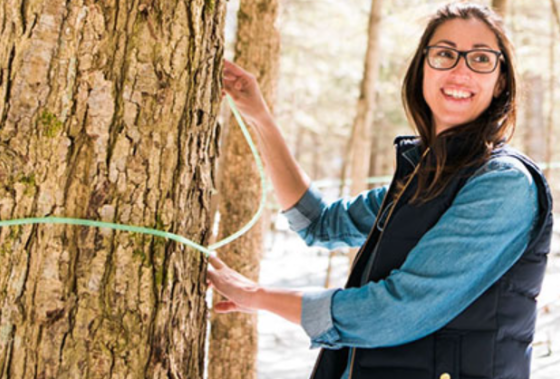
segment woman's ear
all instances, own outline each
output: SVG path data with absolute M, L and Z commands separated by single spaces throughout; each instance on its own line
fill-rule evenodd
M 502 92 L 506 86 L 506 79 L 505 74 L 501 73 L 499 77 L 495 86 L 493 96 L 495 98 L 499 97 Z

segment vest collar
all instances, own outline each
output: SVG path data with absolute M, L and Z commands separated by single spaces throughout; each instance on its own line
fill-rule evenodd
M 402 156 L 405 162 L 408 162 L 413 168 L 417 165 L 419 161 L 421 156 L 420 149 L 420 137 L 416 136 L 400 136 L 395 138 L 394 142 L 397 152 L 397 157 Z
M 402 156 L 405 162 L 408 162 L 414 168 L 420 160 L 422 154 L 420 148 L 421 140 L 419 136 L 400 136 L 395 138 L 394 143 L 397 150 L 397 157 Z M 465 137 L 461 135 L 456 135 L 448 139 L 447 147 L 448 153 L 455 151 L 455 152 L 467 148 L 465 145 Z M 499 143 L 495 148 L 504 148 L 505 140 Z

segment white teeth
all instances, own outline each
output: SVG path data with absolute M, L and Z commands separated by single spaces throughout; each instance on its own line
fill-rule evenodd
M 444 93 L 455 98 L 468 98 L 472 96 L 472 93 L 467 92 L 453 89 L 454 90 L 444 89 Z

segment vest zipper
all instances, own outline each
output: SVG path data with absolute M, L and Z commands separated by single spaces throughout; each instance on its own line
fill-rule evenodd
M 431 149 L 427 148 L 423 154 L 410 177 L 407 181 L 400 193 L 393 203 L 392 207 L 390 209 L 384 224 L 384 226 L 378 239 L 375 246 L 372 254 L 374 261 L 367 273 L 366 277 L 369 277 L 371 271 L 375 266 L 375 256 L 384 232 L 385 231 L 391 216 L 399 201 L 417 173 L 419 168 L 422 161 L 429 151 Z M 349 375 L 348 379 L 352 379 L 353 374 L 353 370 L 356 348 L 351 348 L 352 352 L 350 364 L 350 368 Z M 386 199 L 390 193 L 389 189 L 382 203 L 382 206 Z M 378 216 L 382 214 L 381 213 L 382 208 L 381 206 Z M 378 220 L 376 218 L 376 224 L 373 226 L 377 225 Z M 390 186 L 392 186 L 394 178 L 393 179 Z M 357 262 L 357 259 L 353 262 Z
M 374 223 L 366 239 L 366 243 L 370 239 L 382 214 L 383 214 L 383 210 L 384 206 L 393 186 L 395 176 L 392 178 L 386 194 L 383 199 Z M 349 271 L 351 274 L 355 266 L 362 254 L 365 249 L 361 248 L 353 261 Z M 398 164 L 399 160 L 397 159 L 397 163 L 395 171 L 396 174 L 398 171 Z M 365 242 L 363 246 L 365 248 Z M 350 280 L 350 274 L 348 278 Z M 399 146 L 395 144 L 394 146 Z
M 418 171 L 420 164 L 429 151 L 431 149 L 427 148 L 423 154 L 413 173 L 407 182 L 396 200 L 393 204 L 385 221 L 385 226 L 386 226 L 393 211 L 401 197 Z M 388 198 L 394 183 L 395 175 L 392 179 L 385 196 L 384 197 L 375 221 L 366 240 L 367 241 L 371 236 L 376 228 L 375 228 L 383 212 L 383 208 L 387 199 Z M 322 348 L 318 356 L 310 377 L 310 379 L 314 379 L 320 362 L 324 352 L 324 348 Z M 351 353 L 350 370 L 348 379 L 352 378 L 355 355 L 355 348 L 351 348 Z M 354 260 L 350 269 L 351 274 L 354 268 L 354 267 L 365 249 L 361 248 Z M 385 228 L 384 227 L 374 249 L 374 253 L 376 252 Z M 397 164 L 395 172 L 396 174 L 398 171 L 398 164 L 399 160 L 397 156 Z M 394 146 L 398 146 L 396 143 Z
M 394 179 L 394 175 L 390 184 L 386 194 L 383 199 L 374 223 L 366 239 L 366 241 L 370 239 L 375 229 L 375 227 L 381 214 L 387 198 L 393 185 Z M 324 349 L 322 348 L 318 356 L 310 377 L 310 379 L 314 379 L 318 368 L 318 366 L 324 352 Z M 364 249 L 363 246 L 354 259 L 349 271 L 351 274 L 353 270 L 356 263 L 359 259 Z M 354 354 L 352 354 L 351 365 L 351 370 L 353 364 Z M 395 172 L 399 171 L 398 170 L 398 158 L 397 161 L 397 166 Z M 351 348 L 352 352 L 355 348 Z M 395 144 L 394 147 L 399 146 Z M 350 274 L 348 279 L 350 279 Z M 351 376 L 351 371 L 349 375 Z

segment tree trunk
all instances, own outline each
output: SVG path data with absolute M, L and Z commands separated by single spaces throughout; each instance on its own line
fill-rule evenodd
M 560 12 L 557 5 L 556 4 L 555 0 L 550 0 L 551 5 L 552 17 L 554 18 L 555 22 L 559 29 L 560 31 Z
M 492 8 L 504 19 L 507 13 L 508 4 L 508 0 L 492 0 Z
M 531 158 L 538 162 L 543 162 L 546 158 L 546 144 L 546 125 L 544 117 L 544 111 L 543 107 L 544 101 L 544 84 L 541 76 L 534 74 L 526 74 L 524 78 L 524 83 L 526 83 L 527 99 L 525 110 L 525 132 L 524 139 L 526 144 L 525 151 Z
M 102 2 L 55 0 L 42 1 L 4 0 L 0 5 L 0 157 L 0 219 L 51 216 L 83 218 L 157 228 L 186 236 L 202 244 L 207 244 L 210 230 L 208 209 L 217 152 L 217 114 L 220 101 L 224 6 L 223 0 L 165 0 L 157 1 L 107 0 Z M 0 229 L 0 378 L 203 378 L 207 310 L 204 299 L 206 262 L 201 253 L 164 239 L 104 229 L 58 225 L 34 225 Z
M 382 0 L 372 0 L 368 29 L 368 44 L 365 58 L 364 73 L 360 90 L 360 95 L 357 105 L 357 113 L 354 121 L 349 149 L 347 156 L 348 159 L 345 164 L 349 164 L 349 168 L 351 180 L 350 191 L 351 195 L 356 195 L 367 188 L 366 180 L 368 176 L 369 172 L 371 141 L 371 130 L 373 122 L 375 109 L 375 86 L 377 82 L 379 67 L 379 50 L 380 38 L 379 28 L 381 21 Z M 349 255 L 350 262 L 353 261 L 356 252 L 354 249 Z
M 220 239 L 234 232 L 251 219 L 258 207 L 261 194 L 259 175 L 254 159 L 235 119 L 230 117 L 227 135 L 224 139 L 222 160 L 220 159 L 219 201 L 220 223 Z M 274 26 L 276 21 L 278 4 L 276 0 L 241 0 L 238 15 L 238 27 L 235 48 L 235 62 L 256 76 L 265 99 L 271 110 L 274 106 L 279 63 L 280 41 L 279 33 Z M 258 343 L 257 314 L 232 313 L 232 314 L 212 314 L 209 365 L 209 379 L 236 378 L 256 378 L 256 363 Z M 266 221 L 267 217 L 263 217 L 249 232 L 219 251 L 220 258 L 233 268 L 253 280 L 258 281 L 263 244 L 263 228 L 268 227 Z M 215 293 L 215 302 L 222 299 Z
M 551 12 L 550 25 L 549 59 L 549 104 L 547 121 L 546 142 L 547 142 L 546 149 L 546 159 L 547 167 L 545 171 L 545 175 L 550 182 L 553 182 L 552 175 L 551 165 L 553 161 L 553 146 L 555 146 L 555 136 L 556 134 L 554 129 L 555 93 L 555 87 L 556 77 L 554 68 L 555 58 L 555 47 L 556 43 L 555 28 L 555 19 L 554 12 Z

